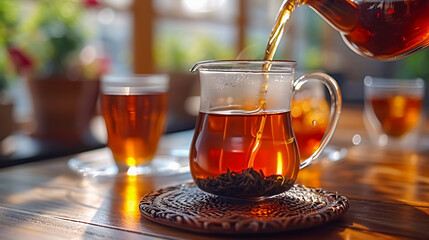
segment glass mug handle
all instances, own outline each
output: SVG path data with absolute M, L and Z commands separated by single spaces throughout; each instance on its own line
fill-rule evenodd
M 293 82 L 293 90 L 294 92 L 300 89 L 303 85 L 311 80 L 318 80 L 327 88 L 330 95 L 331 102 L 330 107 L 331 109 L 330 114 L 330 118 L 328 126 L 319 146 L 316 150 L 311 156 L 300 163 L 300 170 L 307 166 L 311 164 L 321 153 L 328 143 L 332 137 L 338 122 L 341 111 L 342 102 L 342 98 L 340 90 L 338 84 L 335 79 L 328 75 L 323 73 L 312 73 L 303 76 Z

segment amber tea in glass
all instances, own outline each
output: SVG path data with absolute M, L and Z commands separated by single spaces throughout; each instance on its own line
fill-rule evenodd
M 341 104 L 339 89 L 334 79 L 325 74 L 315 73 L 304 76 L 294 82 L 294 71 L 296 63 L 292 61 L 208 61 L 195 64 L 192 71 L 198 73 L 201 84 L 201 97 L 200 110 L 190 150 L 190 167 L 193 178 L 197 186 L 204 191 L 217 195 L 235 198 L 256 199 L 273 196 L 289 189 L 293 184 L 297 177 L 299 169 L 304 167 L 311 163 L 314 158 L 318 156 L 331 137 L 338 120 Z M 327 128 L 327 134 L 322 140 L 319 148 L 307 159 L 300 163 L 299 152 L 291 122 L 291 99 L 293 92 L 307 82 L 309 78 L 319 80 L 327 86 L 332 94 L 332 117 Z M 264 96 L 261 100 L 261 89 L 265 89 Z
M 417 130 L 422 120 L 422 109 L 424 94 L 424 81 L 421 79 L 408 80 L 390 79 L 375 78 L 368 76 L 364 79 L 365 89 L 365 123 L 370 135 L 377 145 L 381 146 L 392 145 L 392 147 L 404 147 L 416 144 L 418 132 Z
M 384 132 L 388 135 L 394 137 L 400 137 L 405 135 L 412 130 L 417 126 L 419 121 L 422 104 L 422 100 L 419 96 L 395 95 L 390 95 L 388 94 L 384 96 L 376 96 L 370 97 L 369 101 L 370 101 L 376 117 L 380 124 Z
M 106 125 L 108 140 L 107 144 L 111 151 L 116 164 L 119 170 L 127 170 L 131 167 L 143 166 L 149 164 L 156 152 L 159 140 L 164 131 L 167 109 L 167 100 L 168 76 L 164 75 L 139 75 L 122 77 L 109 75 L 103 77 L 102 84 L 101 109 Z
M 228 172 L 236 176 L 246 170 L 248 174 L 261 181 L 271 181 L 272 186 L 262 189 L 255 188 L 253 192 L 244 192 L 231 189 L 223 189 L 224 193 L 217 190 L 209 191 L 222 195 L 233 195 L 233 197 L 247 197 L 255 194 L 272 195 L 288 190 L 296 179 L 299 169 L 299 155 L 290 122 L 290 112 L 253 114 L 238 114 L 206 113 L 200 112 L 195 132 L 196 138 L 200 140 L 191 152 L 191 159 L 199 159 L 191 163 L 197 182 L 199 186 L 209 183 L 206 178 Z M 257 135 L 262 121 L 266 122 L 257 141 Z M 275 161 L 263 161 L 267 159 L 275 159 Z M 203 186 L 204 190 L 210 188 Z

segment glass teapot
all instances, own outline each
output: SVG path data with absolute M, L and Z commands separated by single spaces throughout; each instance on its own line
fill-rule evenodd
M 343 39 L 350 49 L 363 56 L 375 59 L 384 60 L 396 60 L 405 57 L 426 47 L 429 45 L 429 0 L 284 0 L 279 16 L 286 12 L 291 13 L 296 6 L 303 5 L 308 5 L 320 15 L 332 26 L 340 33 Z

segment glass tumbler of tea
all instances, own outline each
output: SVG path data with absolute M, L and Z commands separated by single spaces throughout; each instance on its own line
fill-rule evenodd
M 190 170 L 195 183 L 201 190 L 213 194 L 232 198 L 251 199 L 262 199 L 276 195 L 288 190 L 294 183 L 300 169 L 310 164 L 322 151 L 334 133 L 339 117 L 341 109 L 341 95 L 336 81 L 328 75 L 321 73 L 311 73 L 294 80 L 294 71 L 297 63 L 293 61 L 206 61 L 198 63 L 190 70 L 199 76 L 201 91 L 200 109 L 190 150 Z M 293 93 L 301 88 L 310 79 L 319 81 L 327 87 L 331 96 L 331 110 L 329 122 L 324 136 L 319 146 L 310 157 L 301 162 L 298 148 L 291 121 L 291 103 Z
M 424 116 L 422 112 L 422 107 L 424 98 L 425 86 L 423 79 L 394 79 L 378 78 L 366 76 L 364 80 L 364 92 L 365 96 L 364 113 L 364 122 L 368 132 L 371 141 L 378 146 L 397 149 L 413 149 L 418 146 L 419 132 L 419 128 L 423 120 Z
M 107 144 L 108 148 L 110 149 L 119 172 L 126 172 L 132 169 L 138 173 L 151 173 L 155 170 L 152 168 L 151 163 L 156 153 L 159 140 L 164 131 L 166 121 L 167 107 L 167 93 L 169 85 L 169 79 L 168 75 L 124 75 L 120 76 L 110 75 L 103 76 L 101 83 L 101 110 L 106 126 L 108 139 Z

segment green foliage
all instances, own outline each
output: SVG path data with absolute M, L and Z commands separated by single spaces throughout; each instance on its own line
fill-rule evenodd
M 0 45 L 3 46 L 7 43 L 12 36 L 18 24 L 19 14 L 19 10 L 16 1 L 12 0 L 0 0 Z
M 233 59 L 235 56 L 235 51 L 229 47 L 221 44 L 210 36 L 202 35 L 194 36 L 196 35 L 188 36 L 190 35 L 185 36 L 182 34 L 170 32 L 160 36 L 156 40 L 154 57 L 157 66 L 162 70 L 166 71 L 187 72 L 193 65 L 199 61 L 211 59 Z
M 38 0 L 33 15 L 29 16 L 24 23 L 22 31 L 24 35 L 21 39 L 20 45 L 31 55 L 31 59 L 35 62 L 37 75 L 41 77 L 63 73 L 66 70 L 70 60 L 73 56 L 84 45 L 85 36 L 81 22 L 83 13 L 83 9 L 79 1 L 73 0 Z
M 425 81 L 429 81 L 429 48 L 426 49 L 410 56 L 401 61 L 401 67 L 399 67 L 395 75 L 399 78 L 411 79 L 412 78 L 421 78 L 425 80 Z
M 8 65 L 7 66 L 8 61 L 7 56 L 8 56 L 7 49 L 7 44 L 9 44 L 15 33 L 18 25 L 19 19 L 19 8 L 16 0 L 0 0 L 0 92 L 7 88 L 8 82 L 13 78 L 9 70 L 7 69 Z

